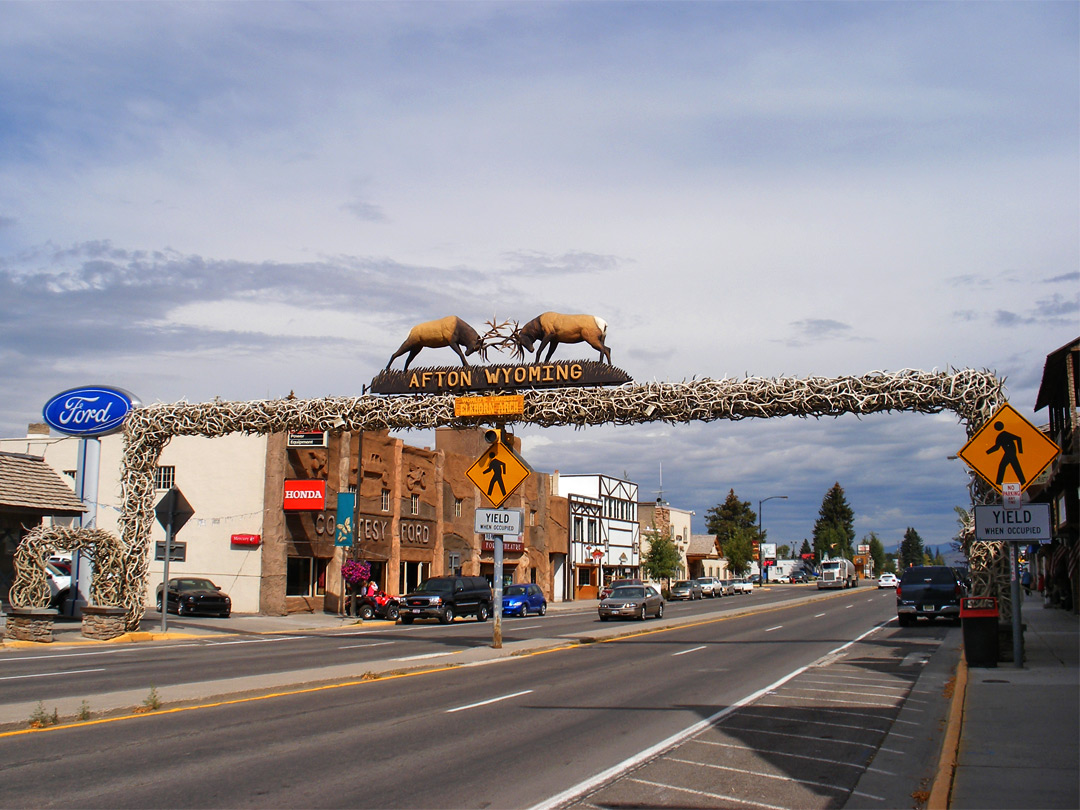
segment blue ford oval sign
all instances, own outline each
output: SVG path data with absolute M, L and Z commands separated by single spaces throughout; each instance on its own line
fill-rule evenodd
M 59 432 L 79 436 L 95 436 L 109 433 L 120 428 L 130 411 L 141 403 L 132 395 L 120 389 L 103 386 L 87 386 L 67 390 L 53 397 L 43 408 L 43 417 L 48 425 Z

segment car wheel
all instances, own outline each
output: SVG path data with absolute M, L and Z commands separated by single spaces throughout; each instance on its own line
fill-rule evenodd
M 396 621 L 399 617 L 399 608 L 396 606 L 391 606 L 386 609 L 386 618 L 391 621 Z
M 656 618 L 659 619 L 663 617 L 664 609 L 664 605 L 662 602 L 657 609 Z
M 226 611 L 226 612 L 220 614 L 221 619 L 222 618 L 230 618 L 231 613 L 230 611 Z
M 156 600 L 156 608 L 159 613 L 162 611 L 162 599 L 160 595 L 159 595 Z
M 538 616 L 542 616 L 546 615 L 547 609 L 546 601 L 545 603 L 542 603 L 538 611 Z
M 361 620 L 371 620 L 374 616 L 374 610 L 370 604 L 362 604 L 358 610 L 358 615 Z
M 528 606 L 524 604 L 523 603 L 521 610 L 521 618 L 525 619 L 528 615 Z
M 453 608 L 447 605 L 443 610 L 439 617 L 441 624 L 448 624 L 452 622 L 455 616 Z
M 485 604 L 481 604 L 478 610 L 477 617 L 478 622 L 486 622 L 489 617 L 489 607 Z
M 640 609 L 639 616 L 639 621 L 645 621 L 647 617 L 647 610 L 646 605 L 643 604 Z
M 599 619 L 602 622 L 607 622 L 609 617 L 600 614 Z
M 908 627 L 912 626 L 913 622 L 913 617 L 906 614 L 899 614 L 898 617 L 898 622 L 901 627 Z

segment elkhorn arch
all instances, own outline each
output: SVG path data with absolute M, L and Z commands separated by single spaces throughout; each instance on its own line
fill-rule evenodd
M 930 371 L 907 370 L 843 377 L 707 379 L 670 383 L 627 384 L 609 388 L 568 388 L 524 391 L 524 413 L 505 421 L 543 426 L 592 426 L 604 424 L 673 423 L 795 416 L 803 418 L 895 412 L 956 413 L 971 437 L 1004 401 L 1004 383 L 990 371 L 968 370 Z M 422 396 L 363 396 L 303 400 L 295 398 L 265 401 L 156 404 L 134 410 L 125 423 L 120 525 L 122 564 L 112 569 L 97 568 L 94 575 L 121 579 L 120 605 L 127 610 L 127 629 L 136 630 L 143 613 L 148 579 L 150 533 L 154 520 L 154 473 L 160 453 L 173 436 L 219 437 L 238 432 L 261 434 L 311 430 L 352 431 L 472 426 L 490 419 L 455 417 L 453 394 Z M 973 586 L 978 593 L 1008 594 L 1007 558 L 998 542 L 972 546 Z M 975 476 L 971 484 L 973 500 L 980 503 L 989 496 Z M 25 575 L 20 569 L 16 583 Z

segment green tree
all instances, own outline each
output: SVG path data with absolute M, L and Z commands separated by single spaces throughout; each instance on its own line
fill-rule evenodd
M 805 555 L 809 554 L 813 554 L 813 550 L 810 544 L 809 540 L 804 538 L 802 545 L 800 549 L 799 554 L 801 558 Z
M 787 560 L 791 558 L 791 547 L 786 544 L 782 544 L 777 547 L 777 559 Z
M 724 503 L 710 508 L 705 514 L 707 532 L 715 536 L 719 539 L 722 548 L 730 537 L 737 531 L 743 529 L 749 530 L 753 538 L 757 538 L 757 514 L 750 507 L 750 501 L 740 501 L 732 488 Z
M 677 547 L 671 538 L 655 531 L 644 531 L 645 539 L 649 541 L 649 548 L 642 561 L 642 565 L 649 578 L 657 581 L 662 580 L 668 580 L 675 575 L 679 568 L 681 561 Z
M 896 561 L 897 559 L 895 554 L 886 554 L 886 562 L 883 570 L 894 574 L 898 573 Z
M 824 496 L 813 532 L 815 553 L 819 561 L 824 559 L 823 554 L 831 556 L 840 556 L 850 559 L 854 556 L 854 512 L 848 504 L 842 487 L 837 481 Z
M 914 565 L 920 565 L 924 563 L 924 559 L 923 542 L 917 531 L 913 527 L 908 527 L 905 533 L 899 549 L 899 566 L 902 571 Z
M 741 527 L 736 529 L 729 535 L 727 540 L 722 547 L 722 553 L 732 574 L 738 577 L 744 576 L 750 571 L 753 558 L 753 538 L 757 535 L 756 528 Z
M 873 561 L 873 570 L 877 576 L 886 571 L 886 555 L 883 543 L 878 537 L 875 532 L 869 532 L 863 539 L 863 544 L 869 545 L 870 551 L 870 555 Z

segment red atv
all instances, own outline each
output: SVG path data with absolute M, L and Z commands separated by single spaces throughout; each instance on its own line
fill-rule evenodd
M 399 614 L 399 604 L 397 598 L 379 590 L 370 595 L 358 596 L 356 600 L 356 609 L 358 617 L 364 620 L 369 620 L 375 617 L 392 621 L 396 621 Z

